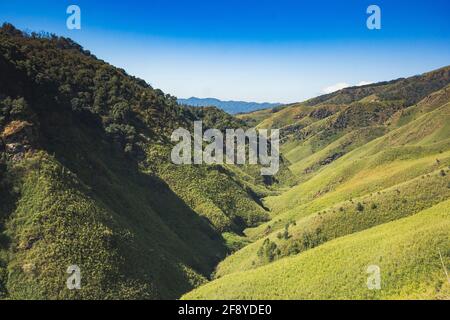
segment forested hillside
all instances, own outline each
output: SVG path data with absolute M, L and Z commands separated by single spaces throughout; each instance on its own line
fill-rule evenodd
M 237 173 L 222 166 L 176 166 L 170 164 L 170 135 L 175 128 L 182 127 L 190 129 L 193 121 L 203 119 L 206 127 L 220 123 L 225 127 L 241 126 L 241 122 L 214 108 L 195 110 L 178 106 L 175 98 L 100 60 L 69 39 L 43 34 L 25 34 L 6 23 L 0 30 L 0 129 L 1 136 L 0 197 L 0 295 L 7 298 L 148 298 L 152 299 L 175 298 L 206 280 L 215 266 L 231 250 L 225 237 L 234 237 L 248 227 L 268 219 L 268 215 L 251 186 L 257 186 L 263 193 L 266 187 L 257 175 L 246 174 L 248 181 L 242 181 Z M 69 291 L 65 286 L 66 272 L 69 265 L 79 265 L 83 274 L 83 291 Z

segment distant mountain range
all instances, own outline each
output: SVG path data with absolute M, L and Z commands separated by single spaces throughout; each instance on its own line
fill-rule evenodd
M 202 98 L 192 97 L 188 99 L 178 99 L 178 102 L 181 104 L 199 107 L 210 106 L 214 106 L 219 108 L 230 114 L 234 114 L 253 111 L 261 109 L 273 108 L 281 105 L 281 103 L 267 103 L 269 102 L 261 103 L 254 102 L 236 101 L 224 101 L 214 98 Z

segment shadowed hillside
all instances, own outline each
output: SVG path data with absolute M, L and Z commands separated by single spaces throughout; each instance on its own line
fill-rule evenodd
M 268 216 L 258 197 L 251 187 L 225 167 L 215 166 L 178 167 L 170 164 L 171 132 L 178 127 L 192 128 L 193 120 L 204 120 L 206 127 L 221 122 L 224 128 L 241 126 L 239 121 L 216 109 L 195 110 L 178 106 L 175 99 L 97 58 L 69 39 L 54 36 L 28 35 L 7 24 L 0 31 L 0 124 L 2 161 L 0 168 L 1 206 L 0 223 L 0 295 L 18 299 L 93 298 L 175 298 L 207 280 L 215 265 L 230 251 L 221 233 L 225 231 L 239 233 L 245 228 L 266 220 Z M 65 289 L 66 269 L 71 265 L 77 265 L 82 269 L 85 288 L 76 292 Z M 254 184 L 265 190 L 263 181 L 253 180 Z

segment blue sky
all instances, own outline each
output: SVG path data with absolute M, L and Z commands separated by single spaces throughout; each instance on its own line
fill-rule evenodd
M 168 93 L 184 98 L 192 96 L 252 101 L 289 102 L 300 101 L 348 85 L 387 80 L 414 75 L 450 64 L 450 0 L 419 1 L 393 0 L 318 0 L 314 1 L 288 0 L 154 0 L 140 1 L 136 0 L 118 1 L 65 0 L 15 1 L 0 0 L 0 22 L 8 21 L 22 29 L 43 30 L 70 37 L 101 58 L 143 79 Z M 66 8 L 73 3 L 81 7 L 82 30 L 67 30 L 66 25 Z M 366 8 L 374 3 L 381 8 L 382 30 L 369 30 L 366 26 Z

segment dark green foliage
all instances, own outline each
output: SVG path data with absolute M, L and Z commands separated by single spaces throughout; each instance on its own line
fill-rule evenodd
M 289 256 L 296 255 L 300 253 L 303 250 L 302 245 L 300 242 L 301 241 L 290 241 L 286 249 L 286 255 Z
M 222 131 L 226 129 L 239 128 L 246 128 L 247 126 L 245 122 L 234 117 L 226 113 L 215 107 L 193 107 L 185 106 L 185 108 L 191 112 L 194 117 L 190 120 L 202 120 L 204 129 L 205 130 L 212 128 L 218 129 Z
M 322 243 L 326 240 L 322 235 L 322 233 L 320 229 L 316 229 L 315 232 L 304 232 L 302 235 L 301 239 L 301 243 L 304 249 L 309 249 L 313 248 Z
M 362 203 L 358 202 L 356 208 L 356 210 L 360 212 L 364 211 L 364 207 Z
M 380 125 L 384 123 L 396 112 L 404 107 L 403 102 L 394 100 L 395 101 L 361 103 L 359 102 L 352 103 L 341 112 L 337 116 L 333 123 L 333 129 L 344 129 L 348 127 L 357 128 L 364 127 L 368 127 L 372 125 Z M 330 136 L 328 129 L 327 131 L 327 136 Z
M 278 248 L 276 244 L 268 239 L 266 239 L 261 246 L 258 251 L 257 254 L 259 258 L 266 262 L 271 262 L 275 260 L 280 254 L 280 250 Z
M 0 31 L 0 137 L 6 128 L 26 123 L 34 129 L 25 137 L 14 135 L 19 154 L 6 154 L 2 139 L 0 145 L 1 158 L 13 159 L 11 166 L 0 166 L 0 293 L 9 298 L 32 299 L 106 299 L 163 299 L 175 298 L 204 282 L 218 262 L 230 251 L 239 250 L 247 241 L 233 233 L 222 239 L 221 231 L 237 232 L 266 220 L 268 216 L 255 192 L 234 173 L 223 166 L 175 166 L 170 163 L 170 136 L 174 129 L 181 127 L 191 130 L 194 120 L 203 120 L 205 129 L 212 127 L 221 129 L 244 126 L 242 122 L 215 108 L 193 109 L 177 105 L 175 98 L 96 58 L 71 40 L 46 34 L 25 34 L 6 24 Z M 70 264 L 79 264 L 83 273 L 83 290 L 73 293 L 65 289 L 66 269 Z M 26 138 L 33 138 L 27 152 L 21 151 Z
M 0 31 L 0 136 L 6 126 L 15 120 L 25 120 L 35 127 L 37 144 L 32 148 L 42 147 L 42 151 L 35 150 L 7 168 L 3 162 L 0 167 L 0 296 L 25 299 L 88 298 L 142 299 L 175 298 L 205 281 L 219 259 L 225 255 L 226 249 L 220 234 L 194 212 L 157 177 L 141 171 L 139 167 L 145 167 L 145 151 L 150 144 L 168 144 L 167 137 L 174 127 L 189 126 L 190 120 L 197 117 L 190 111 L 177 105 L 175 99 L 97 59 L 70 40 L 49 35 L 26 35 L 6 24 Z M 66 269 L 70 264 L 79 264 L 83 273 L 83 290 L 74 293 L 65 289 Z

